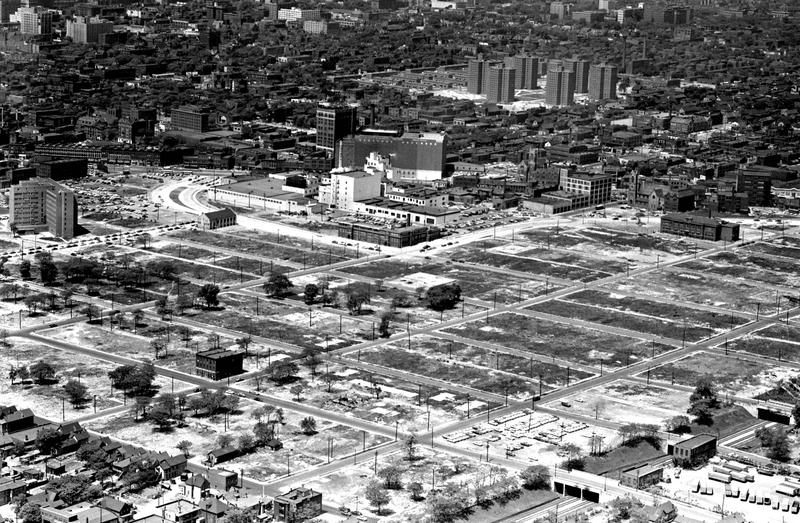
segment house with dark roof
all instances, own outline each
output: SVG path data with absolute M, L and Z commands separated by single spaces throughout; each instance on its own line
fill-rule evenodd
M 228 505 L 218 498 L 213 497 L 211 498 L 206 498 L 201 501 L 199 505 L 201 517 L 205 518 L 205 523 L 217 523 L 217 521 L 223 518 L 229 509 Z
M 187 469 L 187 458 L 182 454 L 172 456 L 168 456 L 164 457 L 159 460 L 157 469 L 160 475 L 162 480 L 172 479 L 181 475 Z
M 212 466 L 233 459 L 239 455 L 239 450 L 234 447 L 224 447 L 222 448 L 218 448 L 211 451 L 207 454 L 207 461 L 211 467 Z

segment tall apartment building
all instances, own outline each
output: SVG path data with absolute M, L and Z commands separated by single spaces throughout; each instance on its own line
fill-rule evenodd
M 74 237 L 77 226 L 77 201 L 74 194 L 71 190 L 51 179 L 36 177 L 19 183 L 11 187 L 9 199 L 9 226 L 18 231 L 48 231 L 55 236 L 67 239 Z
M 510 103 L 514 101 L 515 78 L 516 73 L 516 69 L 499 66 L 499 67 L 490 67 L 487 84 L 487 101 L 491 103 Z
M 555 106 L 565 106 L 573 104 L 574 100 L 575 84 L 575 73 L 563 68 L 553 70 L 548 70 L 547 76 L 546 93 L 546 103 Z
M 208 110 L 192 105 L 185 105 L 171 111 L 171 121 L 172 127 L 180 130 L 184 130 L 196 132 L 205 132 L 209 130 L 209 121 L 210 113 Z
M 98 43 L 100 39 L 100 35 L 113 32 L 113 23 L 96 17 L 89 18 L 82 16 L 76 16 L 73 21 L 71 18 L 66 21 L 66 35 L 71 38 L 73 42 L 82 44 L 89 43 Z
M 549 11 L 551 15 L 556 17 L 559 21 L 563 21 L 568 19 L 571 12 L 572 4 L 566 2 L 558 1 L 554 1 L 550 3 Z
M 574 59 L 564 61 L 564 68 L 575 73 L 575 93 L 588 93 L 588 84 L 590 67 L 590 63 L 588 60 Z
M 754 171 L 740 170 L 736 176 L 736 187 L 738 192 L 747 193 L 749 205 L 761 207 L 770 205 L 771 199 L 771 174 Z
M 485 94 L 488 77 L 488 73 L 489 63 L 480 56 L 476 59 L 470 60 L 468 64 L 467 89 L 470 94 Z
M 342 106 L 340 107 L 318 107 L 316 115 L 316 127 L 317 131 L 316 140 L 316 144 L 317 148 L 328 150 L 333 152 L 336 158 L 338 151 L 338 142 L 344 138 L 355 133 L 357 125 L 357 109 L 353 107 Z
M 591 65 L 589 73 L 589 99 L 596 100 L 617 99 L 616 89 L 617 81 L 617 70 L 616 66 L 605 64 Z
M 53 29 L 52 25 L 53 19 L 53 12 L 48 9 L 37 6 L 31 7 L 23 6 L 18 8 L 16 12 L 9 17 L 10 22 L 16 22 L 20 24 L 20 32 L 24 34 L 51 34 Z
M 505 58 L 505 64 L 507 68 L 512 68 L 516 70 L 515 79 L 515 89 L 536 89 L 539 69 L 539 63 L 537 58 L 529 55 L 518 55 Z

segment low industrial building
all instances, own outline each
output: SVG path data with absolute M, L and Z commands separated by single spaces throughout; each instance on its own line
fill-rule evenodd
M 230 209 L 219 209 L 221 210 L 212 211 L 201 214 L 200 221 L 204 229 L 208 229 L 211 230 L 236 225 L 237 221 L 236 213 Z
M 622 485 L 637 489 L 646 489 L 663 480 L 663 466 L 658 466 L 644 465 L 622 471 L 619 476 L 619 481 Z
M 243 373 L 243 365 L 244 353 L 240 351 L 231 351 L 223 349 L 210 349 L 196 353 L 196 374 L 203 377 L 214 380 L 220 380 Z
M 369 224 L 355 223 L 338 223 L 338 235 L 343 238 L 371 243 L 383 246 L 402 248 L 437 239 L 441 237 L 441 231 L 438 227 L 418 226 L 390 227 Z
M 322 514 L 322 494 L 312 489 L 300 487 L 283 494 L 275 497 L 273 503 L 273 515 L 275 521 L 291 523 L 308 519 L 314 518 Z
M 698 215 L 686 214 L 671 214 L 661 217 L 660 232 L 675 235 L 711 241 L 717 241 L 721 240 L 733 242 L 739 240 L 740 234 L 740 225 L 716 219 Z
M 678 464 L 682 466 L 694 466 L 710 459 L 716 454 L 717 440 L 716 436 L 705 434 L 701 434 L 673 444 L 668 444 L 667 453 L 673 456 L 673 460 Z

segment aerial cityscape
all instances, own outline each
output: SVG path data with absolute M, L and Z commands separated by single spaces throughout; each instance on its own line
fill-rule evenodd
M 531 0 L 0 0 L 0 523 L 495 522 L 800 523 L 800 4 L 789 0 Z

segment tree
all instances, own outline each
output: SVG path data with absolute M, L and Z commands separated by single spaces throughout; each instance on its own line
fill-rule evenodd
M 20 381 L 20 382 L 24 382 L 30 379 L 30 373 L 28 367 L 21 365 L 16 367 L 12 366 L 9 372 L 9 377 L 13 383 L 17 377 Z
M 168 302 L 167 297 L 159 297 L 155 302 L 154 306 L 156 313 L 160 316 L 162 320 L 172 314 L 172 310 L 169 306 Z
M 428 307 L 438 312 L 453 308 L 461 299 L 461 287 L 456 283 L 451 283 L 433 286 L 429 288 L 426 293 L 425 298 Z
M 100 316 L 101 312 L 100 308 L 97 306 L 92 304 L 88 304 L 80 311 L 87 317 L 89 322 L 92 322 L 96 318 Z
M 668 419 L 665 422 L 665 429 L 669 432 L 680 434 L 684 434 L 690 431 L 690 427 L 691 421 L 687 416 L 682 415 L 678 415 Z
M 40 505 L 33 503 L 26 503 L 20 506 L 17 511 L 17 518 L 23 523 L 41 523 L 42 519 L 42 515 Z
M 54 381 L 56 374 L 55 370 L 52 365 L 42 360 L 41 360 L 31 366 L 29 370 L 31 376 L 36 383 L 40 385 Z
M 424 488 L 423 490 L 423 485 L 418 481 L 414 481 L 408 485 L 408 489 L 411 495 L 411 499 L 414 501 L 421 501 Z
M 166 356 L 167 342 L 162 338 L 158 338 L 150 340 L 150 347 L 154 352 L 156 361 L 158 359 L 161 352 L 163 352 Z
M 290 389 L 290 392 L 295 396 L 297 401 L 300 401 L 300 397 L 302 393 L 305 389 L 301 384 L 295 384 L 297 385 L 293 385 Z
M 88 474 L 78 474 L 76 475 L 64 475 L 50 479 L 48 486 L 48 490 L 55 492 L 57 499 L 61 500 L 67 505 L 73 505 L 92 498 L 102 494 L 102 489 L 93 488 L 92 479 Z
M 263 286 L 265 292 L 269 297 L 281 298 L 287 295 L 289 291 L 294 285 L 285 274 L 276 273 L 271 275 Z
M 365 290 L 359 287 L 350 291 L 346 295 L 346 307 L 351 315 L 360 315 L 364 304 L 369 302 L 369 296 Z
M 142 234 L 138 236 L 138 241 L 142 246 L 143 249 L 147 249 L 149 245 L 150 245 L 152 240 L 152 236 L 148 233 L 142 233 Z
M 176 298 L 175 307 L 176 313 L 182 316 L 186 310 L 192 308 L 194 305 L 194 299 L 187 294 L 181 294 Z
M 428 500 L 428 513 L 436 523 L 450 523 L 461 517 L 467 509 L 469 504 L 465 493 L 459 486 L 452 483 L 447 483 L 442 491 L 429 493 Z
M 767 457 L 774 460 L 782 462 L 787 462 L 791 457 L 791 451 L 786 431 L 779 427 L 772 428 L 762 427 L 755 431 L 755 436 L 761 443 L 762 447 L 767 448 Z
M 534 465 L 528 467 L 520 473 L 523 487 L 529 490 L 547 490 L 551 489 L 549 468 L 541 465 Z
M 238 449 L 243 453 L 248 452 L 254 448 L 255 444 L 255 439 L 253 435 L 246 432 L 244 432 L 239 435 L 237 445 Z
M 380 312 L 378 316 L 379 320 L 379 324 L 378 329 L 380 337 L 384 338 L 388 338 L 391 334 L 389 328 L 390 328 L 391 320 L 394 314 L 392 311 L 387 309 Z
M 309 347 L 307 347 L 302 350 L 301 357 L 302 363 L 307 367 L 313 376 L 315 376 L 317 367 L 323 362 L 320 356 L 320 349 Z
M 240 349 L 244 351 L 246 357 L 248 357 L 248 347 L 252 342 L 252 338 L 248 335 L 235 340 Z
M 217 440 L 217 444 L 219 448 L 224 448 L 228 447 L 232 444 L 234 440 L 234 436 L 224 433 L 218 436 Z
M 385 467 L 384 467 L 377 471 L 377 476 L 383 479 L 385 488 L 390 489 L 398 489 L 402 488 L 402 481 L 401 483 L 403 469 L 396 465 L 391 464 Z
M 161 404 L 155 404 L 147 414 L 147 419 L 158 425 L 160 431 L 167 431 L 171 429 L 175 420 L 169 408 Z
M 315 283 L 310 283 L 305 286 L 304 291 L 304 302 L 308 305 L 312 305 L 315 301 L 316 298 L 319 294 L 319 288 Z
M 381 515 L 381 507 L 390 501 L 389 495 L 385 488 L 377 481 L 372 481 L 367 486 L 365 492 L 365 496 L 371 505 L 377 507 L 376 515 Z
M 34 294 L 24 298 L 23 302 L 29 311 L 29 315 L 33 315 L 37 312 L 39 307 L 41 304 L 41 298 L 38 294 Z
M 709 424 L 713 421 L 713 410 L 717 408 L 719 404 L 716 392 L 711 380 L 711 376 L 703 376 L 698 379 L 695 390 L 691 395 L 689 400 L 690 404 L 687 412 L 695 416 L 698 423 Z
M 36 435 L 36 440 L 35 444 L 37 449 L 41 454 L 46 455 L 52 454 L 60 445 L 63 438 L 62 434 L 54 428 L 45 428 L 38 431 Z
M 184 456 L 188 458 L 190 454 L 190 450 L 193 445 L 191 441 L 185 440 L 181 440 L 176 446 L 177 449 L 181 451 L 184 455 Z
M 216 307 L 219 303 L 218 295 L 220 291 L 219 286 L 212 284 L 204 284 L 198 291 L 198 298 L 204 301 L 206 305 L 206 308 Z
M 58 275 L 58 268 L 51 258 L 42 258 L 39 262 L 40 279 L 43 283 L 47 285 L 51 284 L 55 282 Z
M 21 278 L 25 279 L 29 279 L 31 276 L 31 265 L 30 260 L 24 259 L 20 262 L 19 269 L 19 273 Z
M 303 434 L 308 435 L 312 435 L 316 433 L 316 421 L 313 417 L 309 416 L 301 419 L 301 427 Z
M 403 446 L 406 452 L 406 457 L 408 461 L 414 461 L 416 458 L 416 447 L 418 443 L 418 437 L 413 433 L 407 436 L 403 442 Z
M 64 386 L 64 390 L 68 398 L 68 400 L 73 406 L 77 408 L 82 406 L 89 401 L 88 392 L 88 387 L 77 380 L 71 379 Z
M 271 379 L 276 382 L 281 383 L 288 381 L 299 371 L 298 365 L 292 361 L 280 360 L 279 361 L 273 362 L 268 369 Z

